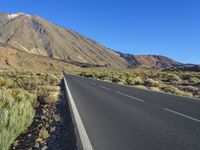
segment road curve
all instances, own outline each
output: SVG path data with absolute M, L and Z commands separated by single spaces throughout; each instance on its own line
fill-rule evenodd
M 69 75 L 65 75 L 68 85 L 86 131 L 87 135 L 94 150 L 200 150 L 200 101 L 189 98 L 176 96 L 129 87 L 80 77 Z

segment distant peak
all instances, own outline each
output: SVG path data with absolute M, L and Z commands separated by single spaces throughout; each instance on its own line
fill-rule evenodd
M 8 18 L 11 19 L 15 18 L 19 16 L 25 16 L 30 17 L 30 15 L 23 13 L 19 12 L 19 13 L 12 14 L 8 14 Z

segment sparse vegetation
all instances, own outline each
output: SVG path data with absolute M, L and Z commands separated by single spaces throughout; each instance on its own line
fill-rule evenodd
M 153 69 L 145 69 L 147 70 L 139 69 L 112 69 L 100 68 L 96 68 L 94 69 L 84 69 L 84 71 L 80 71 L 78 74 L 85 77 L 92 78 L 100 79 L 105 81 L 109 81 L 118 83 L 131 86 L 135 86 L 141 88 L 145 88 L 156 91 L 161 91 L 180 95 L 194 97 L 200 98 L 200 73 L 198 72 L 192 72 L 170 71 L 164 71 Z
M 4 70 L 0 72 L 0 146 L 1 150 L 8 150 L 13 142 L 20 133 L 27 129 L 28 125 L 29 127 L 32 122 L 35 114 L 35 108 L 37 104 L 41 97 L 44 103 L 54 103 L 58 100 L 59 94 L 60 89 L 58 85 L 61 79 L 61 75 L 57 73 L 36 73 L 29 71 L 12 71 Z M 40 135 L 46 137 L 48 132 L 42 129 Z
M 7 150 L 12 143 L 18 135 L 28 127 L 32 122 L 35 112 L 33 108 L 33 104 L 36 99 L 36 96 L 27 92 L 27 91 L 20 89 L 8 89 L 10 90 L 5 89 L 1 89 L 0 92 L 0 146 L 2 150 Z

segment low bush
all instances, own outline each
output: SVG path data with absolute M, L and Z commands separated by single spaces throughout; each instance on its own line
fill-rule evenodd
M 37 94 L 35 95 L 38 95 L 38 101 L 42 104 L 54 103 L 58 101 L 59 99 L 60 91 L 60 87 L 56 86 L 41 86 L 43 87 L 38 87 Z
M 0 87 L 8 87 L 12 85 L 13 83 L 13 81 L 9 79 L 3 78 L 5 77 L 0 77 Z
M 177 82 L 175 81 L 180 82 L 181 80 L 181 78 L 177 75 L 172 73 L 164 72 L 160 72 L 162 73 L 158 73 L 158 78 L 159 78 L 165 81 L 172 82 Z
M 113 76 L 112 78 L 112 82 L 119 83 L 121 81 L 119 77 L 117 76 Z
M 126 84 L 129 85 L 138 85 L 142 84 L 142 79 L 139 77 L 130 77 L 126 78 Z
M 0 89 L 0 146 L 1 150 L 8 150 L 10 146 L 17 136 L 29 126 L 32 122 L 35 112 L 33 106 L 34 101 L 36 100 L 36 96 L 25 91 L 21 89 L 11 89 L 13 90 Z
M 159 81 L 157 81 L 153 79 L 146 79 L 144 84 L 146 85 L 144 86 L 153 87 L 158 87 L 160 85 Z
M 180 90 L 176 87 L 169 85 L 165 85 L 161 87 L 161 90 L 165 92 L 171 93 L 184 96 L 193 96 L 193 94 L 188 92 L 185 92 Z
M 190 77 L 188 80 L 189 83 L 196 84 L 200 84 L 200 79 L 196 77 Z
M 183 91 L 195 93 L 196 93 L 200 90 L 196 87 L 192 86 L 182 86 L 184 87 L 180 87 Z

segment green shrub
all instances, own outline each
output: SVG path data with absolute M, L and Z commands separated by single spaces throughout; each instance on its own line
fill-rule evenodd
M 5 77 L 0 77 L 0 87 L 8 87 L 12 85 L 13 84 L 12 80 L 4 78 Z
M 47 84 L 52 85 L 56 85 L 60 82 L 61 78 L 61 77 L 55 75 L 50 73 L 49 73 L 47 74 L 46 75 L 45 79 L 47 83 Z
M 196 93 L 200 90 L 196 87 L 192 86 L 183 86 L 185 87 L 181 87 L 184 91 L 189 92 Z
M 190 77 L 188 80 L 189 83 L 196 84 L 200 83 L 200 79 L 196 77 Z
M 163 80 L 165 80 L 169 82 L 177 81 L 180 82 L 181 80 L 181 78 L 175 74 L 166 72 L 162 72 L 158 74 L 158 77 L 162 79 Z
M 145 84 L 144 82 L 145 86 L 152 87 L 158 87 L 160 85 L 159 81 L 158 81 L 151 79 L 147 79 L 146 81 L 145 79 Z
M 180 90 L 176 87 L 169 85 L 164 85 L 166 86 L 162 86 L 161 89 L 162 91 L 175 94 L 185 96 L 193 96 L 193 94 L 188 92 L 185 92 Z
M 119 77 L 117 76 L 113 76 L 112 78 L 112 82 L 119 83 L 121 81 Z
M 37 89 L 38 101 L 42 104 L 54 103 L 57 102 L 59 99 L 60 91 L 60 87 L 58 86 L 42 86 L 44 87 L 39 87 L 38 91 Z
M 139 77 L 130 77 L 126 78 L 126 84 L 129 85 L 138 85 L 142 84 L 142 79 Z
M 90 73 L 85 72 L 81 72 L 79 75 L 84 77 L 91 78 L 94 76 Z
M 0 89 L 0 146 L 1 150 L 8 150 L 10 146 L 17 136 L 29 126 L 32 122 L 35 112 L 33 108 L 33 103 L 36 98 L 35 96 L 23 90 L 19 89 L 8 90 L 4 89 Z

